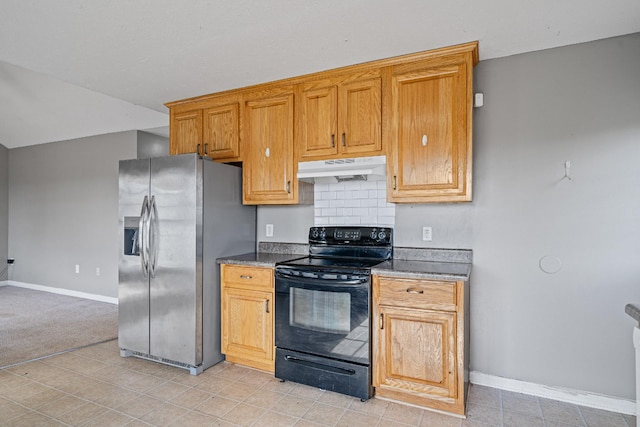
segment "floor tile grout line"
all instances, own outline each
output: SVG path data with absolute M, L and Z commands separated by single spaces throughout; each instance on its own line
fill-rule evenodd
M 77 350 L 83 349 L 89 347 L 106 343 L 118 339 L 116 338 L 109 338 L 109 339 L 69 349 L 60 351 L 49 355 L 46 355 L 24 361 L 18 362 L 13 364 L 2 366 L 1 365 L 0 370 L 17 366 L 29 363 L 46 359 L 63 354 L 70 353 Z

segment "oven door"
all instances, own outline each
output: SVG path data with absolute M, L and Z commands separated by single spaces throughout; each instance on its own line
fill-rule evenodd
M 347 274 L 331 271 L 305 271 L 284 267 L 277 267 L 275 277 L 276 298 L 275 307 L 275 343 L 277 348 L 285 349 L 368 365 L 370 361 L 370 274 Z

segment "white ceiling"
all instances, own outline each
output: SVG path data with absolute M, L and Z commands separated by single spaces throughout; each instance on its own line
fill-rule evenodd
M 431 1 L 425 0 L 194 0 L 186 1 L 164 0 L 1 0 L 0 12 L 0 143 L 10 148 L 125 130 L 167 127 L 168 117 L 165 102 L 337 67 L 476 40 L 480 41 L 480 60 L 488 59 L 632 33 L 640 32 L 640 0 L 540 0 L 536 1 L 480 0 Z

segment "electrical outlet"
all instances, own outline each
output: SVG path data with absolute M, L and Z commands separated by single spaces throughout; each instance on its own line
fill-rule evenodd
M 432 227 L 428 226 L 426 226 L 422 228 L 422 240 L 425 241 L 432 241 Z
M 98 266 L 96 269 L 95 275 L 96 273 L 96 276 L 100 276 L 100 269 Z
M 76 263 L 75 268 L 75 273 L 78 274 L 79 274 L 80 270 L 79 264 L 78 266 Z
M 273 224 L 266 224 L 266 236 L 269 237 L 273 237 L 274 227 L 273 229 Z

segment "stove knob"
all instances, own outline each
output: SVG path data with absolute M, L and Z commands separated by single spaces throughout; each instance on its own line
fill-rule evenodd
M 313 228 L 312 231 L 312 236 L 313 238 L 317 238 L 318 236 L 318 230 L 317 228 Z
M 325 228 L 321 228 L 323 229 L 320 232 L 320 239 L 324 240 L 326 237 L 326 232 Z
M 380 231 L 378 234 L 378 239 L 380 240 L 384 240 L 386 237 L 386 233 L 384 231 Z
M 370 234 L 370 238 L 372 239 L 375 239 L 377 234 L 375 227 L 374 230 L 373 228 Z

